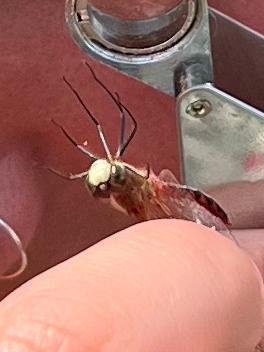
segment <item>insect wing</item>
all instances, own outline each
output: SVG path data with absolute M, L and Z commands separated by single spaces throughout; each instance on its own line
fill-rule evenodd
M 163 169 L 160 173 L 158 177 L 161 181 L 167 182 L 170 183 L 174 183 L 179 184 L 179 182 L 173 173 L 168 169 Z
M 183 219 L 201 223 L 206 226 L 213 227 L 218 231 L 233 239 L 233 236 L 229 228 L 230 222 L 228 216 L 219 204 L 212 198 L 208 195 L 196 189 L 171 182 L 164 182 L 164 177 L 154 186 L 156 189 L 156 198 L 155 196 L 156 207 L 153 205 L 148 208 L 147 213 L 148 219 L 158 218 L 157 214 L 160 213 L 160 217 Z M 171 180 L 171 171 L 169 177 Z

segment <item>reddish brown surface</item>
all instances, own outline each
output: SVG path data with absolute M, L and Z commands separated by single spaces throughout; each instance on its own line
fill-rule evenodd
M 208 0 L 209 5 L 235 19 L 255 30 L 261 32 L 259 33 L 264 33 L 264 4 L 263 0 L 231 0 L 233 1 L 227 0 Z
M 0 74 L 1 92 L 0 97 L 1 115 L 0 142 L 1 140 L 0 171 L 1 180 L 0 215 L 14 227 L 22 238 L 29 256 L 29 267 L 23 276 L 12 282 L 0 282 L 0 296 L 4 295 L 25 280 L 43 270 L 71 256 L 115 231 L 129 225 L 132 221 L 109 207 L 93 200 L 80 182 L 68 182 L 59 178 L 41 167 L 47 165 L 62 170 L 75 172 L 84 170 L 89 164 L 89 160 L 74 149 L 50 121 L 51 117 L 64 125 L 76 139 L 82 142 L 87 139 L 89 147 L 96 152 L 102 153 L 94 127 L 86 118 L 85 114 L 60 78 L 65 74 L 86 100 L 88 105 L 102 121 L 110 144 L 114 149 L 118 134 L 119 118 L 117 112 L 112 103 L 95 83 L 81 62 L 84 55 L 72 41 L 64 24 L 64 1 L 45 0 L 22 1 L 8 0 L 1 3 L 0 39 L 1 53 L 0 57 L 1 69 Z M 123 101 L 137 117 L 139 127 L 136 138 L 127 150 L 125 160 L 138 166 L 145 166 L 147 161 L 156 172 L 168 166 L 177 173 L 177 147 L 175 121 L 175 108 L 173 99 L 138 82 L 97 63 L 91 62 L 99 77 L 113 90 L 118 91 Z M 241 7 L 242 0 L 236 0 L 226 13 L 233 12 L 236 4 L 236 17 L 246 19 L 249 10 Z M 261 13 L 255 5 L 256 15 L 254 21 L 255 28 L 262 30 Z M 250 8 L 261 1 L 251 1 Z M 0 262 L 2 271 L 4 264 Z

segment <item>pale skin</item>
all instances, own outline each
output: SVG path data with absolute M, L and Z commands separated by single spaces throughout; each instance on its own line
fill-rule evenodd
M 93 351 L 150 351 L 199 351 L 252 352 L 262 336 L 262 277 L 250 258 L 231 241 L 204 226 L 190 222 L 178 220 L 157 220 L 139 224 L 114 235 L 102 241 L 76 256 L 31 280 L 2 301 L 0 305 L 0 350 L 9 352 L 46 351 L 52 352 Z

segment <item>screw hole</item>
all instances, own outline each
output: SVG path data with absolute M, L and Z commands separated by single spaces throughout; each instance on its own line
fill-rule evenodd
M 193 102 L 188 105 L 186 109 L 186 113 L 194 117 L 203 117 L 207 115 L 212 109 L 211 104 L 209 101 L 200 99 L 198 100 Z

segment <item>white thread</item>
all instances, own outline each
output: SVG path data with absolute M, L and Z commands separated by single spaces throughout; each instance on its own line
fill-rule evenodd
M 18 276 L 24 271 L 27 266 L 28 261 L 27 256 L 23 248 L 22 243 L 15 231 L 11 228 L 11 226 L 7 224 L 4 220 L 0 218 L 0 225 L 15 243 L 20 253 L 21 259 L 21 264 L 17 271 L 14 272 L 14 273 L 6 275 L 0 275 L 0 279 L 10 279 L 14 278 Z M 1 247 L 0 250 L 1 252 Z

